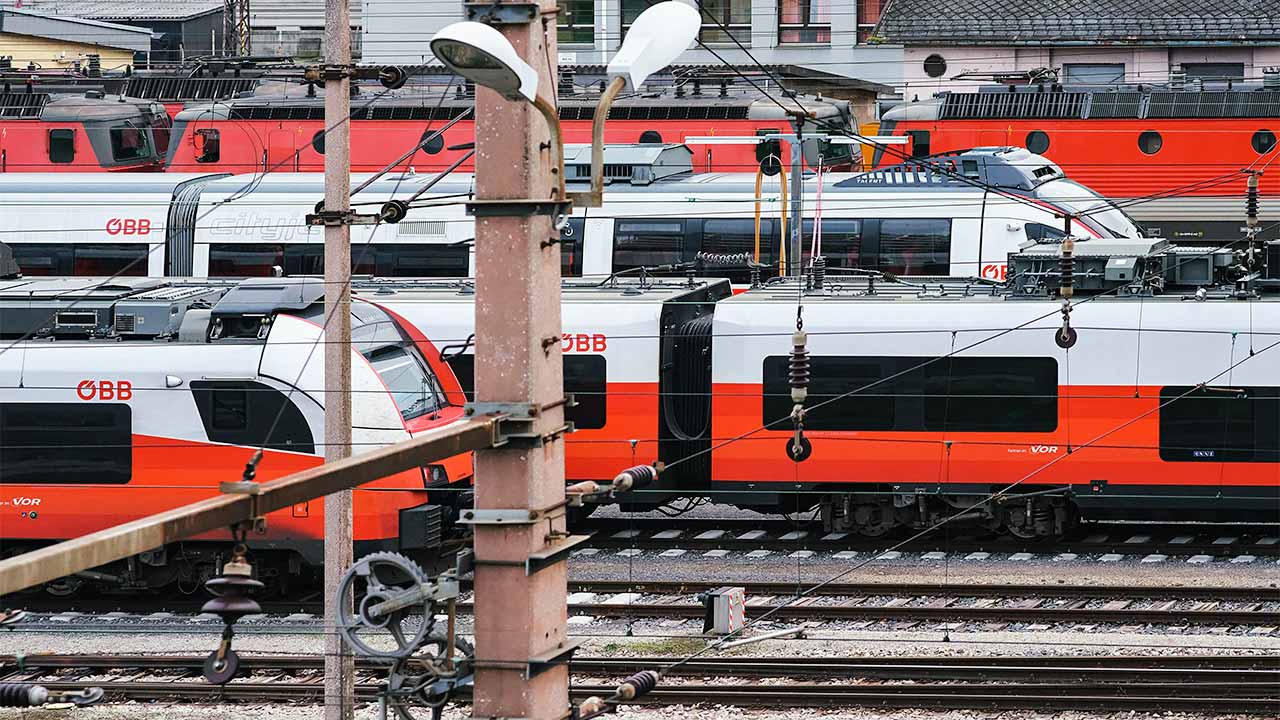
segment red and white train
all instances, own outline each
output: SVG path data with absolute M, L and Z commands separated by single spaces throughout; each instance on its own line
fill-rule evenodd
M 32 278 L 0 281 L 0 451 L 0 521 L 6 553 L 75 537 L 218 494 L 218 483 L 239 480 L 249 459 L 262 447 L 256 479 L 267 480 L 321 464 L 323 451 L 323 354 L 309 351 L 321 341 L 323 283 L 288 279 L 229 281 L 122 279 L 101 287 L 99 278 Z M 377 303 L 361 300 L 352 305 L 353 452 L 360 453 L 451 422 L 462 415 L 462 390 L 436 348 L 413 327 Z M 377 481 L 354 491 L 356 550 L 397 550 L 430 560 L 445 542 L 457 509 L 468 503 L 472 461 L 467 454 Z M 323 503 L 306 502 L 268 515 L 266 534 L 247 538 L 268 577 L 287 578 L 322 566 Z M 229 546 L 230 534 L 220 531 L 102 569 L 124 587 L 190 585 L 218 571 L 218 558 Z M 75 579 L 54 586 L 71 591 Z

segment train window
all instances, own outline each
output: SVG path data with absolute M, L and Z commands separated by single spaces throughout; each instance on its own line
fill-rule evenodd
M 197 129 L 193 135 L 193 139 L 197 153 L 196 162 L 201 163 L 215 163 L 220 161 L 220 131 L 216 129 Z
M 904 133 L 911 138 L 912 144 L 911 157 L 925 157 L 931 154 L 930 132 L 921 130 L 909 130 Z
M 880 221 L 880 246 L 879 269 L 885 272 L 902 275 L 947 275 L 950 270 L 951 221 L 947 219 L 887 219 Z
M 1176 462 L 1280 462 L 1280 387 L 1211 387 L 1167 386 L 1160 390 L 1159 453 L 1162 460 Z
M 966 358 L 815 356 L 811 359 L 810 401 L 805 424 L 809 429 L 850 431 L 1051 432 L 1057 428 L 1058 367 L 1054 358 L 1001 357 L 997 358 Z M 766 357 L 763 366 L 763 420 L 766 424 L 788 417 L 791 407 L 786 355 Z M 998 398 L 1000 412 L 990 410 Z
M 1145 154 L 1149 155 L 1153 155 L 1159 152 L 1162 147 L 1162 136 L 1157 131 L 1144 131 L 1139 135 L 1138 142 L 1139 149 Z
M 576 429 L 599 429 L 605 426 L 607 418 L 607 368 L 606 359 L 601 355 L 572 354 L 563 356 L 563 382 L 565 392 L 574 394 L 575 406 L 566 409 L 566 420 L 573 422 Z
M 1252 136 L 1251 144 L 1255 152 L 1262 154 L 1270 152 L 1276 145 L 1276 136 L 1272 131 L 1265 129 L 1256 131 Z
M 824 218 L 821 223 L 822 239 L 822 254 L 827 260 L 827 268 L 862 268 L 860 253 L 862 234 L 861 220 L 828 218 Z M 808 243 L 813 234 L 813 220 L 805 220 L 802 227 L 804 242 Z
M 365 357 L 386 386 L 402 416 L 406 421 L 434 412 L 443 406 L 443 394 L 433 375 L 429 374 L 417 357 L 402 347 L 394 345 L 384 345 L 366 353 Z
M 1065 236 L 1063 230 L 1040 223 L 1029 222 L 1024 226 L 1028 240 L 1040 241 L 1051 240 L 1059 240 Z
M 322 130 L 318 130 L 313 135 L 311 142 L 311 146 L 317 154 L 324 155 L 325 151 L 325 141 L 326 131 Z
M 383 245 L 373 246 L 380 256 L 387 259 L 386 272 L 379 271 L 379 275 L 406 277 L 466 277 L 468 273 L 469 246 L 465 244 L 417 244 L 413 245 Z
M 685 247 L 685 220 L 666 220 L 617 219 L 615 223 L 613 260 L 613 271 L 618 271 L 644 266 L 671 265 L 683 262 Z
M 1001 358 L 951 357 L 923 368 L 924 408 L 925 429 L 935 431 L 992 432 L 1051 432 L 1057 428 L 1058 371 L 1054 358 L 1025 357 Z
M 73 247 L 73 274 L 77 276 L 145 276 L 147 272 L 147 263 L 146 258 L 149 251 L 147 244 L 93 244 L 77 245 Z
M 76 131 L 72 129 L 53 129 L 48 131 L 48 154 L 51 163 L 70 163 L 74 161 L 75 153 L 75 137 Z
M 702 225 L 702 252 L 714 255 L 732 255 L 741 254 L 755 256 L 755 223 L 753 219 L 706 219 Z M 770 219 L 762 219 L 760 225 L 760 251 L 759 260 L 765 267 L 761 269 L 761 280 L 777 275 L 777 261 L 779 240 L 776 234 L 776 223 Z M 706 270 L 707 274 L 719 277 L 728 277 L 732 283 L 745 284 L 750 282 L 750 268 L 743 262 L 733 262 L 725 265 L 713 265 Z
M 130 482 L 132 472 L 132 419 L 130 406 L 122 403 L 0 403 L 0 483 L 60 484 L 65 483 L 122 484 Z
M 664 142 L 661 133 L 655 130 L 645 130 L 640 134 L 638 142 L 642 144 L 661 144 Z
M 210 442 L 309 453 L 314 453 L 313 435 L 305 417 L 292 400 L 283 393 L 262 383 L 250 381 L 227 381 L 191 380 L 190 385 L 193 398 Z
M 437 134 L 438 131 L 427 128 L 423 133 L 420 139 L 420 144 L 424 153 L 428 155 L 434 155 L 440 153 L 444 148 L 444 138 L 443 134 Z
M 110 136 L 113 161 L 125 161 L 145 159 L 151 154 L 145 133 L 131 122 L 126 122 L 120 126 L 110 128 Z
M 146 276 L 148 247 L 144 244 L 72 244 L 14 243 L 10 245 L 15 260 L 25 275 L 36 276 L 68 275 L 91 276 Z
M 273 267 L 284 267 L 284 246 L 263 244 L 210 244 L 209 275 L 213 277 L 269 277 L 273 275 Z
M 889 376 L 882 357 L 813 356 L 811 360 L 811 373 L 805 422 L 806 430 L 889 430 L 910 428 L 896 428 L 895 405 L 895 381 L 883 382 L 873 387 L 866 387 Z M 763 368 L 763 424 L 781 422 L 790 415 L 793 406 L 788 383 L 788 358 L 784 356 L 765 357 Z M 789 422 L 774 428 L 790 428 Z
M 560 242 L 561 254 L 561 277 L 578 277 L 582 276 L 583 250 L 583 245 L 585 229 L 585 219 L 570 217 L 562 229 Z
M 1028 133 L 1025 142 L 1025 146 L 1030 152 L 1040 154 L 1046 152 L 1050 146 L 1050 140 L 1048 134 L 1042 131 L 1036 130 Z
M 566 420 L 573 421 L 577 429 L 596 429 L 604 427 L 607 417 L 607 370 L 606 359 L 601 355 L 569 354 L 563 356 L 563 380 L 565 393 L 574 393 L 577 405 L 566 409 Z M 463 354 L 449 359 L 448 363 L 468 400 L 474 400 L 474 367 L 475 355 Z

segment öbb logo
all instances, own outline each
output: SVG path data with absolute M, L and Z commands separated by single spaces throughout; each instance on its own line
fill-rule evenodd
M 127 401 L 132 398 L 132 385 L 130 381 L 122 380 L 118 381 L 104 380 L 83 380 L 78 383 L 76 390 L 78 396 L 81 400 L 88 401 L 96 400 L 105 401 L 115 400 Z
M 602 334 L 570 333 L 562 333 L 562 352 L 589 352 L 600 353 L 605 351 L 607 346 L 607 336 Z
M 110 235 L 148 235 L 151 231 L 151 220 L 146 218 L 110 218 L 106 224 L 106 232 Z
M 1007 279 L 1007 265 L 1003 264 L 986 264 L 982 266 L 980 274 L 982 278 L 987 279 L 995 280 L 1003 282 Z

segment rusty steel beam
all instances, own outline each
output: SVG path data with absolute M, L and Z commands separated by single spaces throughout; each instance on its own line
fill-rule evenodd
M 253 521 L 254 517 L 285 508 L 459 454 L 492 446 L 499 420 L 489 415 L 464 420 L 385 447 L 260 484 L 260 494 L 224 494 L 0 561 L 0 595 L 11 593 L 204 533 Z

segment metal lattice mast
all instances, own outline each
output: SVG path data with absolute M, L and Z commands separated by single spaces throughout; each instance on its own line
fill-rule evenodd
M 223 49 L 225 54 L 235 56 L 244 56 L 249 54 L 249 42 L 250 38 L 249 25 L 250 0 L 224 0 L 224 28 Z

